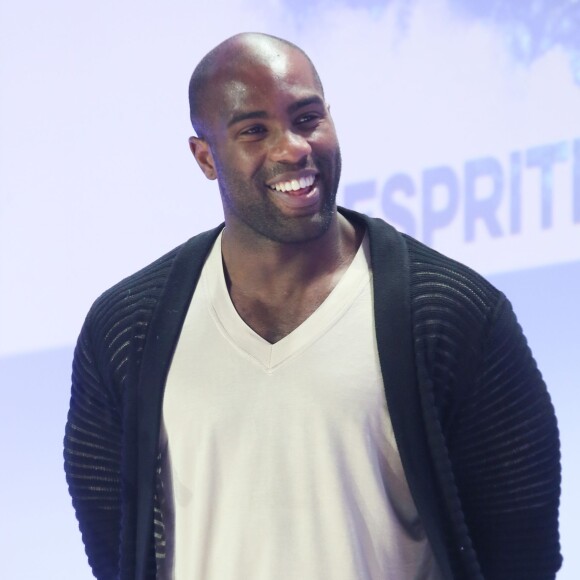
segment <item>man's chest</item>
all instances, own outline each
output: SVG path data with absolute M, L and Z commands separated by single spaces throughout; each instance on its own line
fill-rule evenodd
M 162 417 L 167 434 L 175 514 L 175 565 L 178 576 L 225 580 L 243 577 L 259 579 L 332 578 L 339 580 L 401 578 L 400 572 L 425 555 L 426 544 L 409 535 L 418 529 L 418 517 L 404 476 L 387 409 L 374 332 L 369 273 L 347 300 L 325 301 L 301 325 L 272 345 L 247 326 L 230 303 L 207 300 L 199 294 L 194 298 L 173 359 L 165 391 Z
M 277 343 L 290 334 L 302 324 L 313 314 L 329 295 L 332 289 L 329 284 L 321 283 L 314 288 L 307 290 L 301 290 L 277 296 L 250 296 L 233 288 L 230 292 L 231 301 L 237 313 L 246 325 L 261 337 L 271 344 Z

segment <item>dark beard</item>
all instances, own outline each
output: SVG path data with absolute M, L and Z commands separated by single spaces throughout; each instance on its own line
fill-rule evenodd
M 333 157 L 320 155 L 307 159 L 303 163 L 292 165 L 278 165 L 269 169 L 256 172 L 249 184 L 238 176 L 230 174 L 221 167 L 218 172 L 218 181 L 225 211 L 234 215 L 249 228 L 266 239 L 284 244 L 298 244 L 314 240 L 324 235 L 328 230 L 334 218 L 336 210 L 336 199 L 341 169 L 341 157 L 340 150 L 337 146 Z M 317 213 L 312 215 L 291 217 L 283 215 L 273 203 L 267 200 L 267 194 L 257 197 L 255 191 L 263 191 L 266 182 L 274 180 L 277 176 L 289 171 L 297 171 L 311 168 L 317 170 L 322 199 L 321 207 Z M 229 191 L 236 191 L 236 196 L 230 195 Z M 244 199 L 248 202 L 239 201 Z

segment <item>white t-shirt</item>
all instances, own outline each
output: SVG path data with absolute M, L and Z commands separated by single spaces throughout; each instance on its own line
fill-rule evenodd
M 223 272 L 220 237 L 207 260 L 187 314 L 168 377 L 163 404 L 163 436 L 167 438 L 173 500 L 173 567 L 168 577 L 177 580 L 431 580 L 439 578 L 431 550 L 408 489 L 389 418 L 379 364 L 374 328 L 370 260 L 366 238 L 344 276 L 320 307 L 294 331 L 274 345 L 266 342 L 242 321 L 230 300 Z

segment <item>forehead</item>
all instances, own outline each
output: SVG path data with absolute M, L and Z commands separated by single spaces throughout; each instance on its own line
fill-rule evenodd
M 298 50 L 283 47 L 278 49 L 272 47 L 265 53 L 245 55 L 241 58 L 236 58 L 221 67 L 212 84 L 212 102 L 210 108 L 211 117 L 220 124 L 226 123 L 237 114 L 254 110 L 272 111 L 278 108 L 283 109 L 300 100 L 318 95 L 323 100 L 322 90 L 309 60 Z

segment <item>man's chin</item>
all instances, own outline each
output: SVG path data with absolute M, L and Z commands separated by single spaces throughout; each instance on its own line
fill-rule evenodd
M 273 241 L 280 243 L 291 244 L 300 244 L 314 241 L 324 236 L 329 229 L 337 211 L 326 211 L 318 211 L 306 214 L 283 219 L 278 222 L 278 227 L 272 228 L 273 227 L 265 228 L 262 235 Z

